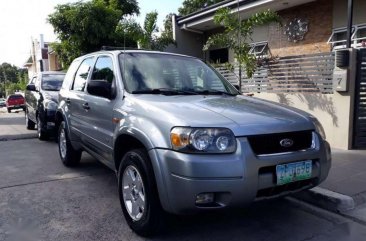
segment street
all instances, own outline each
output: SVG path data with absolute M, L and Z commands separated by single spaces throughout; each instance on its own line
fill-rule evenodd
M 0 240 L 14 240 L 21 241 L 30 240 L 147 240 L 132 233 L 127 225 L 122 213 L 118 197 L 116 177 L 114 173 L 87 154 L 83 153 L 81 164 L 75 168 L 67 168 L 63 166 L 59 158 L 57 144 L 53 141 L 39 141 L 36 137 L 36 131 L 26 131 L 24 123 L 24 111 L 17 113 L 0 113 Z M 245 209 L 220 212 L 204 213 L 192 216 L 172 217 L 164 233 L 150 240 L 275 240 L 281 241 L 290 240 L 296 241 L 309 240 L 313 241 L 342 240 L 363 241 L 366 236 L 366 225 L 334 213 L 329 212 L 307 204 L 290 197 L 256 203 Z

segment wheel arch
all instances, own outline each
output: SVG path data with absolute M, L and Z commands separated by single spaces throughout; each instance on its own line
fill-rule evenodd
M 120 134 L 116 139 L 114 143 L 113 156 L 116 171 L 118 171 L 122 158 L 127 152 L 133 149 L 143 148 L 147 151 L 148 151 L 148 147 L 141 140 L 136 137 L 129 134 L 123 133 L 125 134 Z

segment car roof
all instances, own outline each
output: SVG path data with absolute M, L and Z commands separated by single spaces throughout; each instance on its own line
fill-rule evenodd
M 56 75 L 64 75 L 67 73 L 60 71 L 42 71 L 44 72 L 40 72 L 34 75 L 33 77 L 45 75 L 51 75 L 49 74 Z
M 168 52 L 154 51 L 138 49 L 130 50 L 131 49 L 122 50 L 118 49 L 120 50 L 103 50 L 90 53 L 84 55 L 77 58 L 75 59 L 82 59 L 86 57 L 91 56 L 102 54 L 112 54 L 116 56 L 117 56 L 122 53 L 141 53 L 156 54 L 160 54 L 174 56 L 179 56 L 184 57 L 197 59 L 196 57 L 185 55 L 174 53 Z

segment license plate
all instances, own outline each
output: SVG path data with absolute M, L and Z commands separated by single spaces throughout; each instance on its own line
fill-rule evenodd
M 277 185 L 282 185 L 293 182 L 301 180 L 303 180 L 311 178 L 312 174 L 312 162 L 313 161 L 309 160 L 307 161 L 297 162 L 293 163 L 277 165 L 276 167 Z

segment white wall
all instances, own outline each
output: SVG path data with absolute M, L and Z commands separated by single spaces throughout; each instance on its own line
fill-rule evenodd
M 204 58 L 204 54 L 202 48 L 203 48 L 203 44 L 204 38 L 203 34 L 196 33 L 185 30 L 180 28 L 176 23 L 175 17 L 173 14 L 172 24 L 173 22 L 173 37 L 176 42 L 177 42 L 177 46 L 172 45 L 172 44 L 167 47 L 164 51 L 167 52 L 171 52 L 181 54 L 188 55 L 203 59 Z

